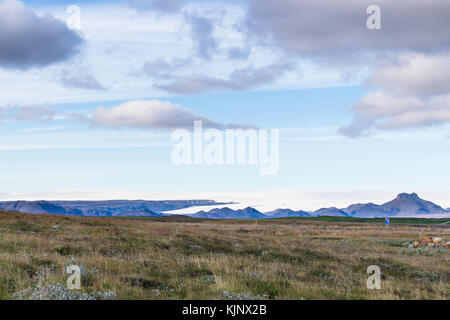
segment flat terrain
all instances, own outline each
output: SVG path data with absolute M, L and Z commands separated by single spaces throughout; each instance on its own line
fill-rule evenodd
M 68 275 L 64 274 L 65 266 L 74 262 L 82 266 L 81 292 L 91 293 L 95 291 L 114 292 L 117 299 L 215 299 L 238 298 L 283 299 L 450 299 L 449 274 L 450 248 L 409 248 L 403 243 L 421 239 L 426 236 L 437 236 L 450 241 L 450 225 L 444 220 L 435 221 L 419 220 L 394 220 L 389 230 L 378 220 L 327 219 L 231 220 L 197 220 L 182 217 L 158 218 L 97 218 L 31 215 L 0 212 L 0 299 L 12 299 L 14 294 L 30 287 L 60 284 L 65 286 Z M 382 275 L 381 290 L 369 290 L 366 286 L 368 265 L 379 265 Z

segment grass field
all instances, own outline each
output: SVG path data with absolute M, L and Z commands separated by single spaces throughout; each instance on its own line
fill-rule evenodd
M 393 219 L 390 229 L 385 228 L 381 220 L 366 219 L 316 218 L 296 218 L 272 220 L 235 220 L 231 221 L 201 220 L 180 217 L 144 219 L 71 217 L 17 214 L 0 212 L 0 299 L 12 299 L 14 294 L 30 287 L 60 284 L 65 286 L 68 275 L 64 273 L 67 264 L 72 264 L 73 257 L 82 268 L 81 292 L 91 293 L 95 291 L 114 292 L 117 299 L 214 299 L 247 298 L 276 299 L 450 299 L 449 274 L 450 248 L 407 248 L 404 243 L 430 236 L 438 236 L 449 241 L 450 231 L 448 220 L 404 219 Z M 381 290 L 369 290 L 366 286 L 368 265 L 379 265 L 382 275 Z

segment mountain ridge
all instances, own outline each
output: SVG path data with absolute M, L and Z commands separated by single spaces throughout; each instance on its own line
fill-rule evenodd
M 353 204 L 341 209 L 334 207 L 323 208 L 310 212 L 300 210 L 296 211 L 287 208 L 279 209 L 264 213 L 257 211 L 267 219 L 273 218 L 292 217 L 308 217 L 329 216 L 350 217 L 369 218 L 402 217 L 409 217 L 440 214 L 448 214 L 450 217 L 450 210 L 446 210 L 439 206 L 429 201 L 421 199 L 416 193 L 399 193 L 396 198 L 380 205 L 372 203 L 364 203 Z M 229 219 L 248 218 L 240 213 L 241 210 L 234 210 L 227 208 L 226 212 L 222 210 L 221 215 L 214 214 L 218 211 L 210 212 L 219 209 L 214 209 L 207 212 L 203 211 L 190 215 L 192 217 L 199 217 L 217 219 Z
M 197 218 L 222 219 L 268 219 L 288 217 L 307 217 L 330 216 L 367 218 L 392 217 L 424 217 L 436 215 L 450 215 L 450 210 L 444 208 L 429 201 L 421 199 L 416 193 L 400 193 L 392 200 L 382 204 L 366 203 L 352 204 L 345 208 L 329 207 L 319 209 L 315 211 L 292 210 L 288 208 L 282 208 L 263 213 L 252 207 L 234 210 L 228 207 L 214 208 L 208 211 L 203 210 L 186 216 Z M 212 200 L 164 200 L 160 201 L 136 200 L 75 201 L 50 201 L 40 200 L 38 201 L 0 201 L 0 210 L 36 214 L 44 214 L 105 217 L 110 216 L 127 217 L 149 217 L 176 216 L 172 214 L 167 214 L 163 212 L 189 207 L 233 204 L 235 202 L 216 202 Z
M 26 201 L 21 200 L 17 201 L 0 201 L 0 210 L 6 211 L 39 214 L 71 215 L 104 217 L 111 216 L 123 216 L 128 212 L 130 216 L 161 216 L 166 211 L 175 210 L 197 206 L 210 206 L 214 205 L 229 204 L 224 202 L 216 202 L 212 200 L 152 200 L 115 200 L 93 201 L 49 201 L 45 200 L 31 201 Z M 146 213 L 148 215 L 141 215 Z

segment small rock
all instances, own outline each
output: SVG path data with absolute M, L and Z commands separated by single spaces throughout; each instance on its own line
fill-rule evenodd
M 434 237 L 433 239 L 433 243 L 436 243 L 434 244 L 438 243 L 442 243 L 442 239 L 438 237 Z
M 432 242 L 433 241 L 432 237 L 428 236 L 426 237 L 421 241 L 426 244 Z
M 426 245 L 429 247 L 433 247 L 434 245 L 435 244 L 431 242 Z

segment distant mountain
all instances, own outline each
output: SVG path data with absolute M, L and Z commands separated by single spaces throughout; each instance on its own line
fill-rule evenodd
M 198 212 L 195 214 L 189 216 L 199 218 L 222 219 L 255 219 L 253 218 L 262 219 L 267 218 L 267 216 L 263 214 L 254 208 L 248 207 L 244 209 L 238 210 L 234 210 L 227 207 L 223 208 L 219 208 L 213 209 L 207 212 L 203 211 Z
M 0 210 L 26 213 L 39 214 L 77 215 L 86 216 L 124 216 L 128 215 L 133 216 L 160 216 L 162 212 L 187 208 L 195 206 L 205 206 L 223 204 L 210 200 L 175 200 L 157 201 L 135 200 L 109 200 L 107 201 L 10 201 L 0 202 Z
M 348 217 L 349 215 L 345 212 L 335 207 L 330 207 L 332 208 L 323 208 L 313 212 L 312 215 L 313 216 L 341 216 Z
M 424 200 L 419 197 L 416 193 L 407 194 L 407 193 L 400 194 L 393 200 L 383 204 L 379 206 L 391 216 L 409 216 L 413 215 L 434 214 L 440 214 L 448 212 L 441 207 L 429 201 Z
M 401 193 L 393 200 L 380 205 L 372 203 L 360 204 L 354 204 L 342 209 L 334 207 L 320 209 L 314 212 L 296 211 L 286 208 L 275 210 L 264 214 L 252 207 L 248 207 L 244 209 L 234 210 L 228 207 L 213 209 L 209 211 L 202 211 L 186 216 L 199 218 L 222 219 L 262 219 L 292 217 L 336 216 L 345 217 L 362 217 L 366 218 L 383 217 L 450 217 L 450 210 L 446 210 L 432 202 L 421 199 L 416 193 Z M 192 207 L 228 204 L 220 203 L 210 200 L 177 200 L 157 201 L 135 200 L 111 200 L 109 201 L 12 201 L 0 202 L 0 210 L 36 214 L 72 215 L 85 216 L 109 216 L 122 217 L 126 216 L 137 217 L 153 217 L 168 216 L 162 212 Z
M 257 219 L 271 218 L 321 216 L 356 217 L 370 218 L 383 217 L 411 217 L 418 216 L 422 217 L 426 216 L 433 217 L 437 217 L 450 216 L 450 212 L 431 202 L 422 199 L 415 193 L 401 193 L 393 200 L 380 205 L 372 203 L 360 204 L 352 204 L 346 208 L 340 209 L 335 207 L 323 208 L 313 212 L 300 211 L 295 211 L 287 208 L 274 210 L 270 212 L 262 213 L 253 208 L 248 208 L 241 210 L 233 210 L 229 208 L 214 209 L 208 212 L 202 211 L 190 216 L 195 217 L 218 219 L 259 218 Z
M 119 217 L 159 217 L 164 216 L 164 214 L 156 213 L 152 211 L 147 209 L 142 209 L 144 210 L 136 211 L 126 211 L 112 214 L 112 216 Z
M 28 213 L 35 214 L 44 214 L 67 215 L 82 215 L 82 212 L 76 209 L 66 209 L 62 207 L 47 201 L 17 201 L 13 202 L 8 202 L 0 203 L 0 209 L 5 211 L 18 212 Z
M 207 212 L 202 211 L 190 216 L 195 217 L 218 219 L 258 218 L 260 219 L 271 218 L 321 216 L 356 217 L 368 218 L 385 217 L 405 217 L 443 215 L 450 215 L 450 212 L 431 202 L 422 199 L 415 193 L 401 193 L 393 200 L 380 205 L 372 203 L 360 204 L 352 204 L 346 208 L 340 209 L 335 207 L 323 208 L 313 212 L 300 211 L 295 211 L 287 208 L 274 210 L 270 212 L 262 213 L 253 208 L 247 208 L 243 210 L 233 210 L 229 208 L 215 209 Z
M 365 204 L 353 204 L 342 210 L 350 216 L 357 217 L 371 218 L 376 217 L 385 217 L 388 213 L 379 205 L 377 205 L 373 203 L 369 203 Z
M 273 211 L 265 213 L 266 216 L 270 218 L 292 217 L 305 217 L 312 216 L 308 212 L 300 210 L 298 211 L 294 211 L 290 209 L 278 209 Z
M 248 207 L 242 210 L 238 210 L 239 214 L 240 214 L 246 218 L 266 218 L 266 216 L 262 213 L 255 209 L 250 207 Z

